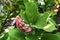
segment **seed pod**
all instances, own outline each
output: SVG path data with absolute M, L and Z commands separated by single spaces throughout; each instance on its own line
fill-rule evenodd
M 16 20 L 16 24 L 17 28 L 24 32 L 28 33 L 31 32 L 31 28 L 25 25 L 25 24 L 19 16 L 17 16 L 15 20 Z

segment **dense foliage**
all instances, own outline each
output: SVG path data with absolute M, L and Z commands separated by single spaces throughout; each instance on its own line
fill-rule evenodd
M 60 40 L 60 0 L 0 0 L 0 40 Z

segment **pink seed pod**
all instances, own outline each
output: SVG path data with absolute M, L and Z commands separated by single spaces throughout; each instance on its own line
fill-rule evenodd
M 19 16 L 17 16 L 15 20 L 16 21 L 16 25 L 19 26 L 21 26 L 25 24 Z
M 31 28 L 26 26 L 27 27 L 23 27 L 23 28 L 26 33 L 30 33 L 31 32 Z
M 24 32 L 28 33 L 31 32 L 31 28 L 25 25 L 25 24 L 19 16 L 17 16 L 16 19 L 15 18 L 17 28 Z

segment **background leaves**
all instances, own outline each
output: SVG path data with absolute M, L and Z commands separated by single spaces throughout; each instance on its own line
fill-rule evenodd
M 57 17 L 55 17 L 57 14 L 57 12 L 55 16 L 54 13 L 53 8 L 56 4 L 57 6 L 60 2 L 59 0 L 55 1 L 57 0 L 40 0 L 41 2 L 39 5 L 38 0 L 2 0 L 4 1 L 0 0 L 0 40 L 60 40 L 60 32 L 58 32 L 54 34 L 51 32 L 55 32 L 53 31 L 58 30 L 56 27 L 57 25 L 55 21 L 54 20 L 56 19 L 53 19 Z M 27 33 L 23 32 L 16 27 L 16 25 L 15 23 L 13 28 L 12 26 L 14 25 L 10 26 L 7 26 L 6 30 L 7 28 L 9 32 L 7 32 L 6 34 L 4 25 L 6 24 L 10 23 L 8 22 L 10 21 L 7 22 L 7 20 L 11 20 L 11 19 L 17 17 L 15 16 L 20 16 L 23 21 L 25 24 L 26 25 L 28 26 L 33 30 L 29 33 Z M 37 10 L 39 10 L 38 6 L 39 7 L 43 9 L 43 13 L 41 13 Z M 1 37 L 3 34 L 4 36 L 1 38 Z M 3 26 L 2 24 L 4 23 L 4 24 Z M 12 22 L 14 21 L 13 19 Z M 42 11 L 41 9 L 40 11 Z M 43 2 L 42 3 L 42 1 L 43 1 Z M 45 5 L 42 5 L 43 4 Z M 5 22 L 5 21 L 6 21 L 6 22 Z

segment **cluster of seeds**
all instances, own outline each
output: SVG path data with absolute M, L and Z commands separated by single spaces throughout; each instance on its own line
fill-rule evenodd
M 17 28 L 24 32 L 28 33 L 31 32 L 31 28 L 29 26 L 25 25 L 25 24 L 19 16 L 17 16 L 16 19 L 15 18 Z

